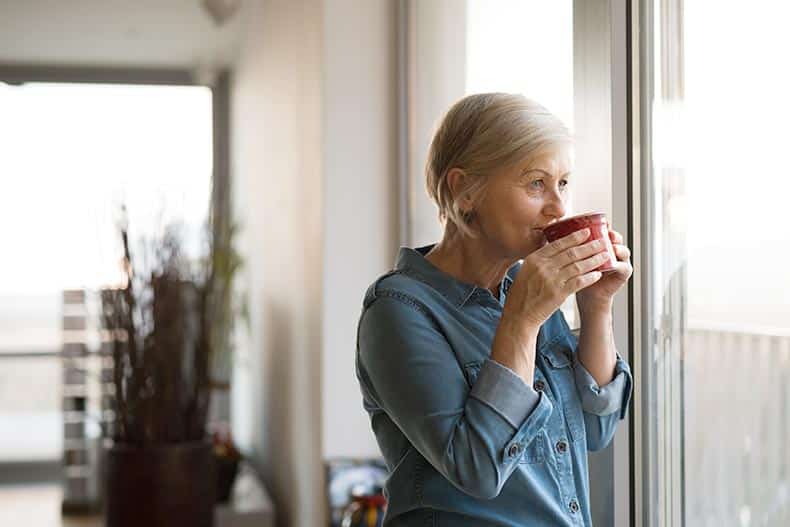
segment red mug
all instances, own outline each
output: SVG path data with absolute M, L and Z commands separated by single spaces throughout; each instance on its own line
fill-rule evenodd
M 544 228 L 543 232 L 548 242 L 552 242 L 556 240 L 564 237 L 574 232 L 587 228 L 590 230 L 590 235 L 584 243 L 597 239 L 603 239 L 606 245 L 606 249 L 610 256 L 609 260 L 596 269 L 604 273 L 615 270 L 616 256 L 610 238 L 605 214 L 600 212 L 594 212 L 581 214 L 563 219 Z

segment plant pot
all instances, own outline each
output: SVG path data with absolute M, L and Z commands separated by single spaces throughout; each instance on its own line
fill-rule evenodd
M 215 501 L 216 479 L 212 446 L 209 441 L 174 444 L 170 446 L 141 447 L 114 443 L 107 451 L 105 507 L 106 527 L 138 527 L 143 526 L 158 527 L 212 527 Z
M 239 459 L 220 456 L 216 456 L 215 461 L 217 480 L 217 494 L 216 498 L 218 503 L 225 503 L 229 500 L 235 480 L 237 475 L 239 463 Z

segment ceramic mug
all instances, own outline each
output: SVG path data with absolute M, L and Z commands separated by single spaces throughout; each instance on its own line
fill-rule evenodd
M 603 239 L 606 245 L 606 249 L 610 256 L 609 260 L 596 269 L 604 273 L 614 271 L 617 260 L 610 238 L 605 214 L 600 212 L 593 212 L 573 216 L 563 219 L 548 226 L 543 229 L 544 235 L 549 243 L 583 229 L 587 227 L 590 231 L 590 235 L 584 243 L 597 239 Z

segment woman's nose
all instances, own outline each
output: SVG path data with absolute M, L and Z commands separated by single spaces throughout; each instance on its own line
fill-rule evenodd
M 544 215 L 559 219 L 565 215 L 566 210 L 564 201 L 561 195 L 557 191 L 553 191 L 548 194 L 548 199 L 544 207 Z

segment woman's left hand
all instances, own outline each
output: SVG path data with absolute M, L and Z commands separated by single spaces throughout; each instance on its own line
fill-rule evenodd
M 631 252 L 623 243 L 623 237 L 619 232 L 612 230 L 607 219 L 607 227 L 609 227 L 609 235 L 617 260 L 614 266 L 615 270 L 604 274 L 601 279 L 592 285 L 577 292 L 576 296 L 580 314 L 597 310 L 607 310 L 611 309 L 613 296 L 627 283 L 633 272 L 633 268 L 630 261 Z

